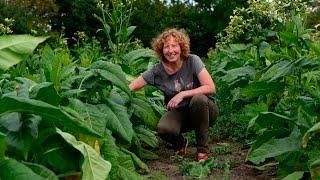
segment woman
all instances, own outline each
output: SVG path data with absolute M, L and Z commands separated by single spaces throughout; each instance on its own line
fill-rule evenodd
M 189 53 L 189 38 L 182 30 L 172 29 L 168 29 L 156 37 L 152 42 L 152 48 L 160 58 L 159 62 L 140 76 L 130 83 L 129 88 L 134 91 L 138 90 L 146 85 L 152 85 L 161 90 L 164 94 L 164 100 L 168 110 L 161 118 L 157 126 L 157 130 L 161 138 L 172 144 L 177 151 L 179 155 L 185 155 L 188 143 L 187 139 L 182 136 L 182 132 L 195 130 L 197 145 L 197 161 L 203 161 L 208 158 L 208 153 L 207 144 L 209 124 L 216 119 L 218 112 L 218 108 L 207 96 L 215 93 L 216 89 L 213 80 L 199 57 Z

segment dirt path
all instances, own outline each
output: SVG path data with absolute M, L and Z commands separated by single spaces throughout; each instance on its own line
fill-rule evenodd
M 248 149 L 242 148 L 240 144 L 234 143 L 218 143 L 214 142 L 216 143 L 209 144 L 210 154 L 213 158 L 212 162 L 214 162 L 217 167 L 210 168 L 209 173 L 211 174 L 204 179 L 216 179 L 247 180 L 255 179 L 260 180 L 274 179 L 275 177 L 270 172 L 260 171 L 255 169 L 249 165 L 245 163 L 245 157 Z M 174 151 L 163 144 L 162 143 L 156 152 L 159 155 L 160 159 L 146 162 L 149 167 L 151 172 L 149 178 L 150 179 L 163 179 L 167 176 L 167 179 L 193 179 L 194 177 L 190 176 L 192 170 L 190 170 L 190 166 L 193 166 L 196 173 L 201 166 L 194 161 L 196 154 L 196 148 L 192 147 L 188 147 L 188 152 L 187 156 L 183 158 L 176 155 L 174 155 Z M 189 169 L 186 168 L 187 165 Z

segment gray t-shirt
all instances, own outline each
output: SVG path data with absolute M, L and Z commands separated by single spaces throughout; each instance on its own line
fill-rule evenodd
M 199 73 L 205 66 L 204 64 L 198 56 L 190 54 L 186 60 L 183 63 L 180 69 L 176 73 L 172 74 L 168 74 L 161 63 L 156 63 L 153 67 L 146 71 L 142 75 L 143 79 L 147 82 L 148 85 L 151 85 L 156 87 L 164 93 L 165 98 L 164 100 L 166 105 L 176 94 L 182 91 L 188 90 L 200 87 L 200 83 L 197 76 Z M 179 107 L 184 107 L 188 105 L 191 98 L 185 98 L 179 105 Z

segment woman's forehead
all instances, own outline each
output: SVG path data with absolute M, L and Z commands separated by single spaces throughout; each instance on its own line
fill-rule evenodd
M 171 41 L 172 42 L 178 42 L 177 38 L 171 35 L 167 36 L 164 40 L 164 43 Z

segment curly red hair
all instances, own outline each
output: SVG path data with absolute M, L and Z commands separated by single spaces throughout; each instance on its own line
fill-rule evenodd
M 160 34 L 155 38 L 152 40 L 151 44 L 152 48 L 160 58 L 160 59 L 165 60 L 165 58 L 163 52 L 163 47 L 168 37 L 172 36 L 179 44 L 181 49 L 181 59 L 184 60 L 189 56 L 190 50 L 190 40 L 188 36 L 184 30 L 182 29 L 179 30 L 174 28 L 170 28 L 172 29 L 167 29 Z

